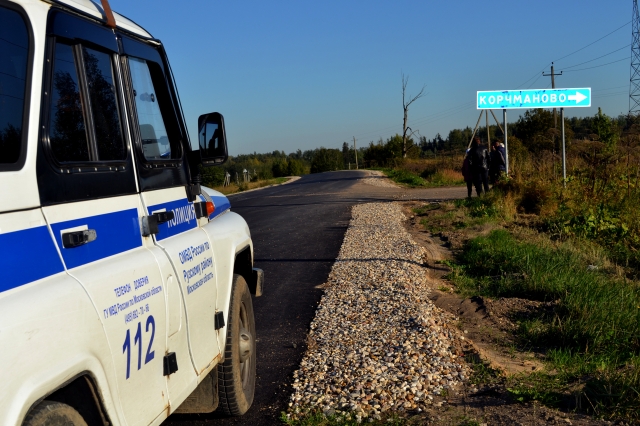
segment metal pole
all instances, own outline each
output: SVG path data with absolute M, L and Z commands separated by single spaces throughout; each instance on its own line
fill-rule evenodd
M 493 112 L 492 110 L 488 110 L 491 112 L 495 122 L 496 122 L 497 125 L 504 134 L 504 130 L 498 121 L 496 116 Z
M 488 116 L 488 112 L 486 109 L 485 112 L 486 123 L 487 137 L 487 149 L 490 149 L 490 130 Z
M 552 61 L 551 70 L 551 75 L 552 89 L 555 89 L 555 81 L 554 77 L 555 75 L 554 70 L 554 66 Z M 554 124 L 554 128 L 558 129 L 557 128 L 557 115 L 556 108 L 553 109 Z
M 509 171 L 509 162 L 508 147 L 507 126 L 507 110 L 503 108 L 503 118 L 504 134 L 505 156 L 505 163 L 506 173 L 508 177 Z
M 564 108 L 560 108 L 561 114 L 561 120 L 562 142 L 562 157 L 563 179 L 563 187 L 567 188 L 566 187 L 566 162 L 565 139 L 565 135 L 564 112 Z
M 476 124 L 474 128 L 474 130 L 467 148 L 470 148 L 471 144 L 476 133 L 478 128 L 481 117 L 483 113 L 483 110 L 481 110 L 481 111 Z M 434 151 L 434 157 L 435 155 L 435 149 Z

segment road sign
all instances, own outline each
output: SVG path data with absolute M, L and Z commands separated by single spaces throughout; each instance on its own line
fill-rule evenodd
M 513 109 L 546 108 L 591 107 L 591 88 L 570 88 L 568 89 L 543 89 L 521 90 L 487 91 L 477 91 L 477 109 Z

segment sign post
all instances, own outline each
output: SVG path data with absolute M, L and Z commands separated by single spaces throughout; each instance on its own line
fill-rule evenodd
M 565 133 L 564 129 L 565 125 L 564 120 L 564 108 L 560 108 L 561 113 L 561 117 L 562 139 L 562 157 L 563 179 L 563 187 L 566 187 L 566 161 L 565 140 Z
M 508 148 L 507 127 L 507 110 L 503 108 L 503 118 L 504 134 L 505 156 L 505 167 L 507 175 L 508 177 L 509 169 L 509 163 Z
M 506 119 L 507 109 L 553 108 L 561 108 L 562 130 L 562 153 L 563 183 L 566 187 L 566 164 L 565 141 L 564 118 L 564 108 L 573 107 L 591 107 L 591 88 L 575 88 L 559 89 L 548 89 L 513 90 L 491 91 L 477 91 L 477 110 L 503 109 L 505 147 L 506 159 L 505 159 L 507 171 L 509 170 L 507 141 L 507 123 Z

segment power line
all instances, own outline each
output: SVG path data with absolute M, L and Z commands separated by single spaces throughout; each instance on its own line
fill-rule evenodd
M 616 89 L 621 88 L 625 88 L 629 87 L 626 85 L 621 85 L 623 86 L 608 87 L 610 88 L 594 89 L 593 91 L 594 93 L 597 92 L 608 90 Z
M 614 61 L 607 63 L 591 67 L 584 68 L 573 70 L 569 70 L 564 72 L 573 72 L 587 70 L 597 68 L 608 65 L 623 61 L 631 59 L 629 58 L 631 57 L 627 57 L 619 60 Z
M 602 37 L 587 45 L 571 53 L 553 61 L 554 62 L 561 60 L 581 51 L 590 46 L 605 38 L 614 33 L 625 27 L 631 23 L 631 20 L 620 27 L 616 29 Z
M 564 67 L 563 70 L 564 70 L 585 64 L 602 58 L 624 49 L 632 45 L 630 44 L 627 45 L 622 47 L 606 54 L 590 60 L 577 64 L 568 67 Z
M 603 95 L 594 94 L 593 97 L 595 99 L 599 99 L 607 97 L 617 96 L 624 95 L 628 95 L 628 91 L 620 91 L 618 92 L 611 93 L 601 94 Z
M 518 89 L 526 84 L 530 81 L 537 76 L 538 76 L 539 79 L 539 76 L 546 68 L 550 63 L 548 64 L 546 64 L 544 68 L 540 71 L 533 75 L 533 76 L 523 83 L 517 86 L 516 89 Z M 537 82 L 537 79 L 536 80 Z
M 410 122 L 412 126 L 429 124 L 434 121 L 451 116 L 470 108 L 475 104 L 464 103 L 436 113 L 419 118 Z M 575 51 L 568 54 L 554 61 L 555 62 L 566 58 L 585 49 L 620 30 L 630 24 L 630 21 L 607 34 Z M 537 72 L 530 78 L 515 88 L 518 89 L 528 83 L 535 78 L 535 79 L 527 88 L 531 87 L 538 81 L 549 64 L 547 64 L 541 71 Z M 355 136 L 359 139 L 365 139 L 370 135 L 378 134 L 381 132 L 398 127 L 397 125 L 392 125 L 377 130 L 363 133 Z M 591 60 L 570 66 L 562 69 L 573 68 L 596 60 L 614 53 L 628 47 L 628 45 Z M 567 71 L 565 72 L 581 71 L 600 67 L 623 61 L 630 58 L 623 58 L 623 59 L 591 67 Z M 549 88 L 550 84 L 546 86 Z
M 540 73 L 536 79 L 537 80 L 534 80 L 532 84 L 527 87 L 527 89 L 531 88 L 539 79 L 539 78 L 545 74 L 541 73 Z

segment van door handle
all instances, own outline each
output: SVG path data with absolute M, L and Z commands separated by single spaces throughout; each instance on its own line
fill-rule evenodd
M 158 233 L 159 231 L 158 225 L 168 222 L 174 219 L 174 211 L 166 211 L 164 212 L 157 212 L 150 215 L 142 217 L 141 223 L 142 231 L 142 235 L 146 237 Z
M 74 248 L 96 240 L 97 234 L 94 229 L 89 229 L 85 230 L 62 233 L 62 243 L 64 248 Z

